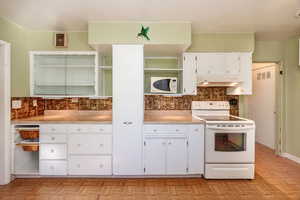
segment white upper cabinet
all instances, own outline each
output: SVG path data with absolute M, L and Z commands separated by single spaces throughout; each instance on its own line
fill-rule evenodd
M 184 53 L 183 56 L 183 94 L 190 95 L 197 91 L 197 85 L 208 86 L 228 86 L 227 94 L 238 95 L 247 95 L 252 93 L 252 81 L 251 76 L 252 56 L 252 52 L 233 52 L 231 53 Z
M 227 88 L 227 94 L 230 95 L 251 95 L 252 93 L 252 53 L 246 52 L 244 53 L 240 53 L 240 62 L 241 80 L 242 80 L 239 84 L 234 87 Z
M 191 54 L 183 54 L 183 94 L 186 95 L 196 95 L 197 93 L 197 58 L 195 55 Z
M 65 52 L 61 51 L 59 52 L 30 52 L 30 62 L 31 96 L 96 96 L 98 92 L 98 78 L 97 67 L 98 63 L 97 52 L 92 51 L 80 52 Z
M 144 56 L 143 45 L 113 45 L 113 136 L 113 169 L 115 175 L 139 175 L 143 174 L 142 155 L 142 128 L 144 116 L 144 84 L 143 80 L 144 70 Z

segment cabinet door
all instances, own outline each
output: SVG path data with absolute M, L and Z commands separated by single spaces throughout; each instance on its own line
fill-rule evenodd
M 228 77 L 229 81 L 239 81 L 240 79 L 240 73 L 241 75 L 240 66 L 240 57 L 239 53 L 226 53 L 225 62 L 226 71 L 225 72 Z
M 184 54 L 183 57 L 183 94 L 190 95 L 196 95 L 197 93 L 197 64 L 196 59 L 197 61 L 197 56 L 194 54 Z
M 192 125 L 189 127 L 188 140 L 188 173 L 191 174 L 203 174 L 204 172 L 204 125 Z
M 152 139 L 147 139 L 145 140 L 144 153 L 144 159 L 145 163 L 144 164 L 145 170 L 145 174 L 150 175 L 161 175 L 166 173 L 166 145 L 167 141 L 164 139 L 154 138 Z
M 142 135 L 142 129 L 144 114 L 144 92 L 143 79 L 144 73 L 143 66 L 144 62 L 143 49 L 143 45 L 113 45 L 113 123 L 113 133 L 114 137 L 113 142 L 113 169 L 115 175 L 139 175 L 143 174 L 142 149 L 143 148 L 142 143 L 143 140 Z
M 225 60 L 225 55 L 222 53 L 201 53 L 197 55 L 197 66 L 198 82 L 203 82 L 205 81 L 210 82 L 214 82 L 219 81 L 220 83 L 220 77 L 223 77 L 225 74 L 225 68 L 224 64 Z
M 184 138 L 176 138 L 172 139 L 169 139 L 167 143 L 167 162 L 166 167 L 167 165 L 167 174 L 171 174 L 169 175 L 176 174 L 186 174 L 187 170 L 187 140 Z

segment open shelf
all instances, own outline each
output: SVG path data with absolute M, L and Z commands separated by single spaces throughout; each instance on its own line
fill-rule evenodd
M 183 69 L 177 68 L 169 68 L 171 69 L 167 68 L 144 68 L 145 71 L 183 71 Z

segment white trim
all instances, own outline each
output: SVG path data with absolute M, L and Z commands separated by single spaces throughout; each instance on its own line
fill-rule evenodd
M 288 153 L 282 153 L 281 156 L 293 161 L 300 164 L 300 157 L 295 156 Z
M 0 149 L 1 147 L 0 154 L 0 185 L 4 184 L 8 184 L 11 180 L 11 146 L 10 117 L 11 107 L 10 103 L 11 99 L 10 87 L 10 71 L 11 69 L 10 64 L 11 52 L 11 48 L 10 44 L 3 41 L 0 41 L 1 48 L 4 48 L 4 61 L 0 67 L 4 69 L 1 71 L 0 76 L 4 76 L 1 79 L 4 81 L 0 83 L 1 91 L 0 98 L 4 100 L 2 102 L 0 105 L 2 107 L 0 115 L 0 125 L 2 129 L 0 136 Z

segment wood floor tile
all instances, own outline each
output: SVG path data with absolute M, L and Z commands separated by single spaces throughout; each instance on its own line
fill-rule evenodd
M 292 161 L 274 155 L 273 151 L 261 145 L 256 145 L 256 176 L 255 180 L 207 180 L 199 178 L 169 178 L 129 179 L 118 179 L 80 178 L 50 178 L 28 179 L 17 179 L 5 186 L 0 186 L 0 200 L 211 200 L 285 200 L 287 199 L 300 200 L 300 165 Z

